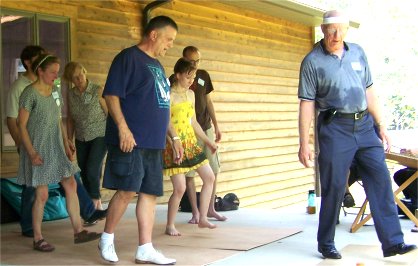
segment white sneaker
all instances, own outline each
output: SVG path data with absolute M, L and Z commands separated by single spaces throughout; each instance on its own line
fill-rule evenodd
M 135 263 L 140 264 L 149 264 L 149 263 L 161 265 L 173 265 L 176 263 L 176 259 L 168 258 L 167 258 L 161 253 L 154 249 L 151 249 L 153 250 L 145 253 L 138 250 L 137 251 L 135 259 Z
M 99 242 L 98 249 L 99 247 L 101 257 L 105 260 L 112 263 L 118 262 L 118 260 L 119 260 L 115 250 L 114 244 L 113 242 L 109 243 L 103 242 L 105 241 L 100 240 Z

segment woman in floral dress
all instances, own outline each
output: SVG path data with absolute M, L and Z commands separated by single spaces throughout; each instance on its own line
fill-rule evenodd
M 17 183 L 35 187 L 35 198 L 32 209 L 32 221 L 34 234 L 33 249 L 43 252 L 50 252 L 56 248 L 44 240 L 41 229 L 45 204 L 48 198 L 48 185 L 60 182 L 65 191 L 67 207 L 74 233 L 74 243 L 76 244 L 94 240 L 99 238 L 100 234 L 84 230 L 81 223 L 78 198 L 76 191 L 76 182 L 73 175 L 80 169 L 74 161 L 73 154 L 68 144 L 67 138 L 61 120 L 61 107 L 63 103 L 61 93 L 54 85 L 54 80 L 58 78 L 59 66 L 59 59 L 54 56 L 45 54 L 39 56 L 32 65 L 33 71 L 38 77 L 37 81 L 25 88 L 20 97 L 19 103 L 18 126 L 22 144 L 21 149 Z
M 171 106 L 171 121 L 176 130 L 178 137 L 171 139 L 167 137 L 167 144 L 164 153 L 164 176 L 170 176 L 173 186 L 173 192 L 168 203 L 168 208 L 167 223 L 165 233 L 172 236 L 180 236 L 181 234 L 175 227 L 174 221 L 178 210 L 180 201 L 186 189 L 185 174 L 191 170 L 196 170 L 204 183 L 200 195 L 200 217 L 198 227 L 214 229 L 216 226 L 208 221 L 207 214 L 215 177 L 213 172 L 204 153 L 197 143 L 196 135 L 215 153 L 217 145 L 209 140 L 196 120 L 194 106 L 195 105 L 194 92 L 189 89 L 195 77 L 196 69 L 190 62 L 180 57 L 175 66 L 174 69 L 175 80 L 171 86 L 171 92 L 170 96 Z M 173 160 L 173 154 L 172 143 L 175 141 L 181 141 L 184 149 L 183 161 L 177 165 Z

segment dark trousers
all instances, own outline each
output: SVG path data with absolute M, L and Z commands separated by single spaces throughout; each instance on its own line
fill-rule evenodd
M 101 199 L 100 190 L 100 180 L 101 178 L 103 161 L 107 151 L 107 148 L 104 137 L 98 137 L 90 141 L 82 141 L 76 140 L 75 144 L 77 152 L 77 161 L 79 166 L 81 170 L 81 178 L 85 187 L 89 194 L 92 199 Z
M 32 208 L 35 197 L 35 187 L 24 186 L 22 191 L 21 210 L 21 218 L 20 223 L 22 232 L 27 232 L 32 230 Z M 83 185 L 79 177 L 79 174 L 75 174 L 75 178 L 77 182 L 77 193 L 79 198 L 80 212 L 80 216 L 85 220 L 91 217 L 95 210 L 95 207 L 91 199 Z M 61 192 L 65 197 L 65 192 L 61 188 Z
M 321 205 L 317 238 L 319 246 L 331 246 L 335 245 L 334 241 L 335 231 L 339 212 L 344 196 L 347 174 L 352 161 L 356 159 L 359 176 L 361 176 L 366 194 L 369 201 L 377 235 L 384 249 L 403 242 L 403 235 L 400 225 L 391 185 L 391 179 L 386 165 L 383 147 L 373 128 L 373 120 L 370 114 L 358 120 L 335 117 L 331 123 L 327 125 L 323 123 L 323 113 L 318 118 L 318 135 L 320 151 L 318 160 L 319 164 L 321 187 Z

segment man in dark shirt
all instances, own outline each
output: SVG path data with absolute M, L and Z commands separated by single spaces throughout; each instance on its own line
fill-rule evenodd
M 190 88 L 195 92 L 195 106 L 196 118 L 203 130 L 210 139 L 218 143 L 221 139 L 221 134 L 216 117 L 214 106 L 210 96 L 210 93 L 214 90 L 209 73 L 199 67 L 201 60 L 201 55 L 199 49 L 193 46 L 188 46 L 183 49 L 183 57 L 194 64 L 198 70 L 197 70 L 194 82 Z M 215 209 L 215 197 L 216 191 L 217 175 L 220 171 L 220 166 L 218 154 L 217 152 L 213 153 L 199 141 L 199 145 L 203 148 L 208 159 L 211 167 L 215 175 L 215 180 L 210 204 L 207 216 L 212 217 L 220 221 L 224 221 L 228 218 L 218 213 Z M 193 171 L 186 174 L 187 193 L 191 203 L 193 216 L 189 223 L 198 223 L 199 215 L 198 209 L 197 207 L 196 192 L 194 180 L 195 173 Z

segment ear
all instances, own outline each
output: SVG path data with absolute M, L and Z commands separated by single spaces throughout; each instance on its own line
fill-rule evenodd
M 26 67 L 28 69 L 32 68 L 31 67 L 31 60 L 24 60 L 23 63 Z
M 321 30 L 324 35 L 325 35 L 326 25 L 321 24 Z
M 153 41 L 157 41 L 156 40 L 158 37 L 158 32 L 156 30 L 152 30 L 154 31 L 151 31 L 150 35 L 150 39 Z

